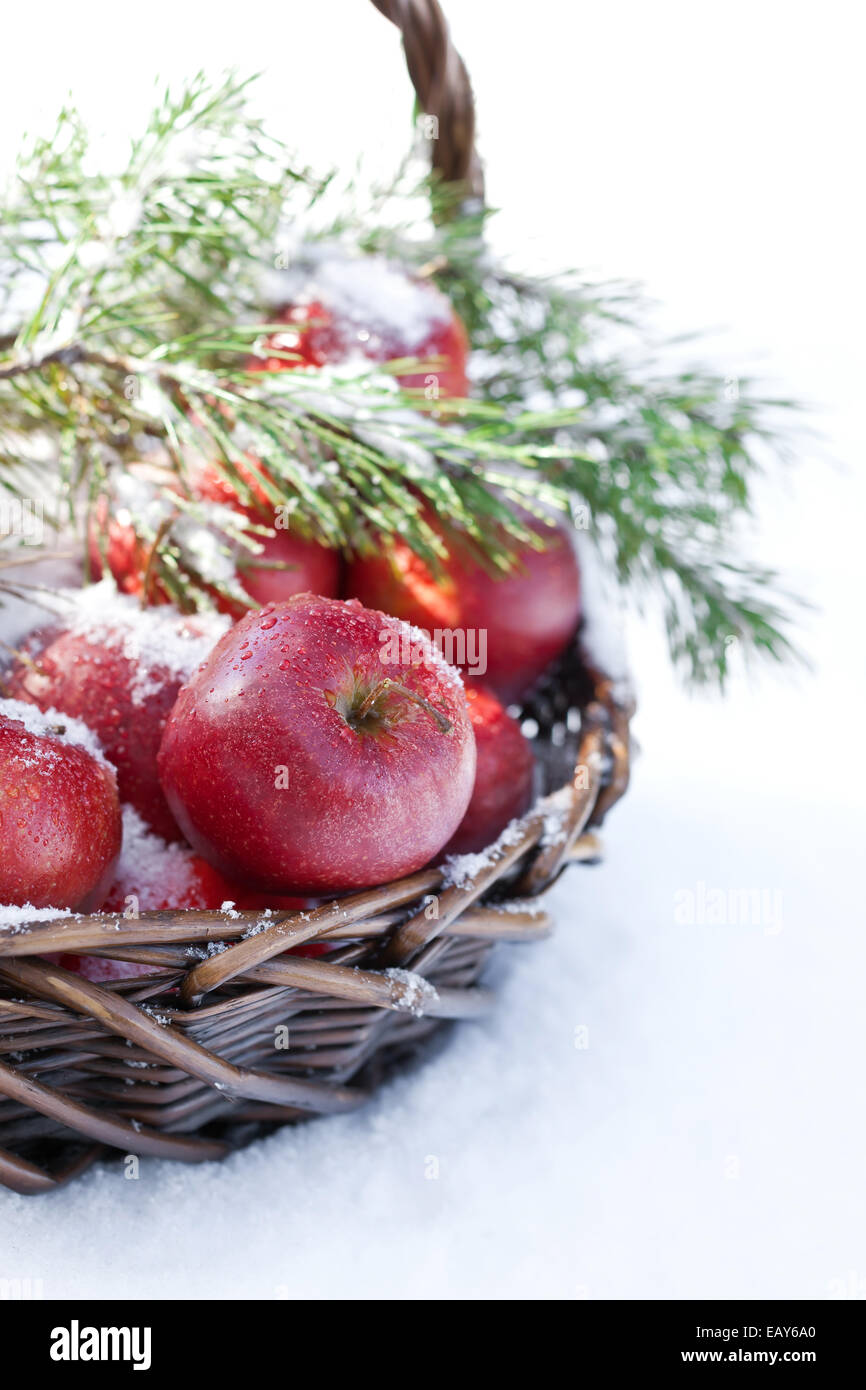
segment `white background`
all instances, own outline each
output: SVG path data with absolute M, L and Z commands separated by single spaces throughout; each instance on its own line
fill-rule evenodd
M 726 700 L 684 695 L 670 676 L 659 631 L 650 619 L 630 619 L 627 636 L 642 702 L 636 729 L 643 749 L 630 796 L 608 823 L 605 867 L 574 872 L 557 891 L 558 935 L 536 948 L 499 952 L 503 992 L 493 1023 L 463 1026 L 447 1050 L 417 1076 L 397 1081 L 363 1114 L 283 1133 L 217 1168 L 146 1164 L 137 1183 L 106 1169 L 45 1200 L 0 1195 L 0 1277 L 42 1278 L 46 1296 L 477 1298 L 864 1296 L 864 923 L 857 861 L 862 861 L 864 225 L 862 199 L 862 41 L 852 3 L 618 1 L 600 5 L 453 0 L 452 24 L 475 81 L 491 202 L 503 208 L 496 237 L 530 267 L 568 265 L 645 280 L 665 329 L 720 328 L 703 354 L 727 375 L 758 369 L 775 386 L 814 404 L 818 436 L 801 436 L 798 466 L 766 479 L 754 548 L 817 606 L 801 626 L 815 672 L 739 680 Z M 44 2 L 5 15 L 0 127 L 6 167 L 25 128 L 46 127 L 69 88 L 87 115 L 120 143 L 146 110 L 154 74 L 176 79 L 198 68 L 264 70 L 259 103 L 278 131 L 315 163 L 351 162 L 360 154 L 385 171 L 400 157 L 411 102 L 395 34 L 364 0 L 318 3 L 51 4 Z M 781 893 L 781 926 L 677 926 L 675 893 L 699 886 Z M 425 1179 L 427 1157 L 439 1159 L 439 1179 Z M 589 1049 L 573 1046 L 579 1026 L 589 1029 Z

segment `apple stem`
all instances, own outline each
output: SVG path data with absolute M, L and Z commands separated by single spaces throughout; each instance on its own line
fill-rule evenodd
M 428 712 L 444 734 L 452 730 L 452 723 L 426 698 L 391 678 L 383 678 L 367 695 L 356 711 L 355 718 L 360 721 L 370 712 L 378 700 L 389 691 L 400 694 L 416 703 Z

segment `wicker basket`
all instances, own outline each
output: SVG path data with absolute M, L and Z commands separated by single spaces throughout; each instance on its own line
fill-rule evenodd
M 630 703 L 587 654 L 579 632 L 574 644 L 523 711 L 538 729 L 534 739 L 543 794 L 513 832 L 477 862 L 474 873 L 453 882 L 438 868 L 301 913 L 275 912 L 266 929 L 243 935 L 261 921 L 261 913 L 156 912 L 131 921 L 104 913 L 0 931 L 0 1183 L 21 1193 L 45 1192 L 76 1175 L 106 1151 L 197 1161 L 216 1159 L 281 1124 L 358 1107 L 392 1066 L 411 1057 L 449 1020 L 478 1018 L 492 1002 L 479 980 L 496 941 L 532 941 L 549 931 L 540 897 L 567 864 L 598 857 L 594 829 L 627 787 Z M 439 118 L 433 165 L 478 197 L 484 190 L 474 146 L 474 110 L 468 78 L 435 0 L 373 0 L 401 30 L 410 74 L 423 110 Z M 151 965 L 153 973 L 100 986 L 38 958 L 61 951 L 105 956 Z M 286 948 L 319 940 L 339 945 L 323 959 L 285 955 Z

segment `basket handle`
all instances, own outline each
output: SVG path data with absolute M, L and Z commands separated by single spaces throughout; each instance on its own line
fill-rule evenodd
M 482 167 L 475 146 L 475 102 L 467 69 L 451 40 L 447 22 L 438 0 L 372 0 L 375 7 L 401 31 L 407 67 L 421 110 L 434 121 L 432 136 L 432 169 L 445 181 L 464 185 L 468 197 L 484 201 L 484 183 Z

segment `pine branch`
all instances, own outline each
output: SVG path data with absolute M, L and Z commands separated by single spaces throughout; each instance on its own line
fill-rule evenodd
M 160 583 L 182 607 L 212 603 L 214 592 L 242 595 L 231 575 L 233 553 L 256 557 L 258 527 L 231 509 L 197 502 L 187 482 L 192 461 L 203 458 L 225 476 L 245 504 L 254 501 L 244 467 L 253 456 L 264 465 L 261 488 L 301 533 L 343 550 L 364 552 L 399 534 L 435 567 L 444 544 L 425 519 L 425 505 L 473 540 L 485 564 L 506 570 L 518 542 L 541 543 L 514 515 L 515 502 L 534 512 L 551 505 L 580 519 L 627 587 L 661 593 L 673 658 L 695 679 L 725 678 L 731 641 L 778 658 L 791 652 L 774 575 L 730 559 L 739 519 L 748 513 L 762 449 L 780 445 L 767 420 L 790 403 L 760 400 L 748 383 L 732 383 L 707 372 L 661 372 L 653 362 L 634 365 L 631 344 L 645 343 L 640 304 L 633 287 L 525 277 L 492 261 L 482 240 L 488 214 L 458 204 L 454 190 L 401 175 L 365 208 L 357 193 L 299 167 L 247 112 L 245 84 L 232 78 L 214 88 L 201 75 L 176 97 L 166 93 L 120 175 L 92 174 L 87 137 L 74 113 L 63 112 L 52 140 L 37 142 L 25 157 L 0 229 L 0 486 L 13 497 L 39 497 L 51 525 L 86 529 L 93 507 L 111 478 L 135 482 L 141 458 L 160 463 L 166 483 L 127 506 Z M 250 372 L 249 355 L 270 326 L 258 321 L 262 267 L 273 257 L 287 226 L 387 254 L 438 282 L 466 322 L 475 348 L 476 399 L 424 411 L 383 372 Z
M 691 681 L 725 683 L 731 652 L 756 653 L 778 660 L 800 657 L 786 632 L 801 601 L 781 591 L 777 573 L 735 558 L 741 521 L 753 513 L 753 483 L 770 457 L 789 463 L 788 425 L 797 407 L 794 401 L 763 396 L 752 382 L 699 368 L 667 369 L 668 344 L 654 346 L 646 325 L 648 310 L 637 287 L 625 282 L 591 284 L 575 274 L 538 279 L 515 272 L 484 253 L 482 238 L 492 211 L 460 208 L 459 192 L 423 179 L 435 211 L 424 237 L 418 238 L 413 221 L 371 228 L 363 216 L 353 230 L 364 249 L 427 267 L 467 324 L 474 349 L 475 389 L 485 399 L 519 415 L 522 440 L 546 449 L 550 411 L 568 405 L 553 438 L 569 459 L 551 472 L 585 507 L 592 520 L 587 532 L 625 588 L 638 597 L 654 594 L 661 598 L 672 659 Z M 405 187 L 388 195 L 412 207 L 414 194 Z M 542 431 L 527 406 L 544 422 Z

